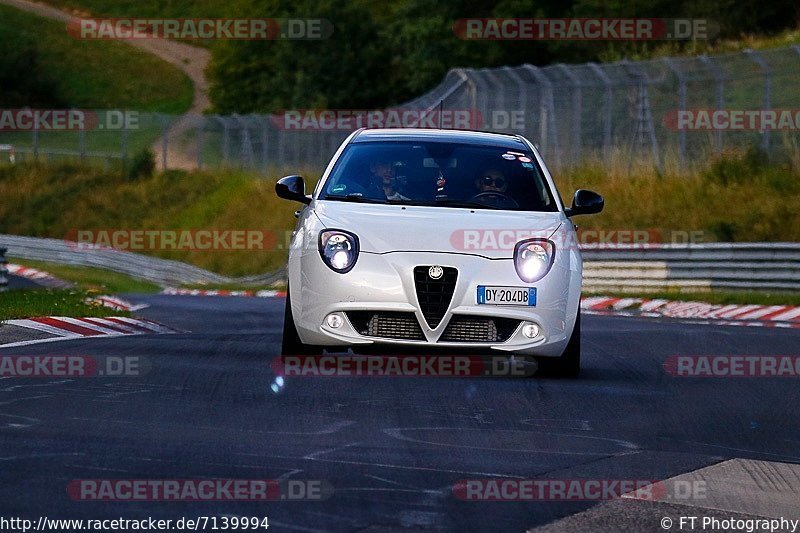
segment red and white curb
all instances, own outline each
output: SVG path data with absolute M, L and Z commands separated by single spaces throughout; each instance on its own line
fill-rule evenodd
M 143 319 L 124 317 L 87 318 L 55 317 L 39 317 L 35 318 L 7 320 L 2 324 L 37 330 L 54 336 L 50 338 L 31 340 L 2 344 L 0 348 L 29 345 L 39 343 L 90 337 L 110 337 L 153 334 L 165 334 L 178 333 L 178 331 L 153 321 Z
M 186 289 L 168 287 L 162 290 L 161 294 L 168 295 L 199 296 L 226 296 L 249 297 L 271 298 L 276 297 L 286 297 L 286 291 L 270 290 L 246 291 L 216 290 Z
M 700 302 L 673 301 L 661 299 L 620 298 L 601 296 L 586 297 L 581 300 L 581 309 L 589 313 L 622 315 L 627 316 L 635 315 L 642 316 L 697 320 L 725 325 L 766 326 L 796 328 L 800 328 L 800 307 L 783 305 L 766 306 L 762 305 L 725 305 Z
M 70 288 L 74 285 L 69 282 L 60 279 L 47 272 L 42 271 L 33 268 L 11 263 L 6 265 L 8 273 L 15 276 L 29 279 L 49 288 Z
M 90 298 L 86 301 L 89 303 L 97 303 L 101 305 L 115 310 L 130 311 L 137 311 L 149 307 L 149 304 L 134 304 L 120 298 L 113 296 L 104 295 Z

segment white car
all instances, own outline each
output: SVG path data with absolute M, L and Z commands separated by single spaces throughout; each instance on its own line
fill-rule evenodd
M 467 131 L 424 129 L 362 129 L 351 134 L 339 147 L 311 195 L 307 196 L 302 176 L 287 176 L 276 183 L 277 196 L 304 203 L 289 251 L 288 282 L 282 350 L 284 355 L 315 354 L 323 350 L 389 353 L 406 350 L 424 353 L 479 351 L 486 354 L 535 356 L 541 369 L 556 375 L 577 376 L 580 369 L 580 313 L 582 262 L 570 216 L 601 212 L 605 200 L 598 194 L 584 190 L 576 191 L 571 208 L 565 208 L 542 158 L 532 143 L 520 136 Z

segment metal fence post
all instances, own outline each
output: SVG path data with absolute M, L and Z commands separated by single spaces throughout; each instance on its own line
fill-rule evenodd
M 270 121 L 269 116 L 265 115 L 261 117 L 261 144 L 262 174 L 267 176 L 268 168 L 268 143 L 269 127 Z
M 33 157 L 34 161 L 38 161 L 39 149 L 39 132 L 38 128 L 34 128 L 32 134 L 32 147 Z
M 82 165 L 86 160 L 86 128 L 84 123 L 79 132 L 79 159 Z M 75 111 L 73 108 L 71 111 Z
M 659 171 L 663 171 L 658 142 L 655 132 L 649 93 L 649 86 L 652 82 L 649 78 L 646 73 L 641 70 L 640 64 L 627 62 L 629 61 L 625 60 L 620 63 L 632 74 L 632 76 L 638 88 L 637 100 L 637 123 L 634 135 L 633 142 L 639 141 L 640 146 L 644 146 L 646 136 L 649 139 L 653 161 Z
M 486 105 L 486 109 L 489 114 L 489 116 L 485 118 L 489 121 L 487 130 L 494 131 L 498 129 L 507 129 L 505 128 L 497 128 L 497 124 L 496 120 L 497 116 L 496 112 L 502 110 L 507 110 L 506 96 L 504 90 L 504 85 L 498 80 L 497 76 L 492 69 L 485 69 L 483 72 L 488 79 L 491 80 L 491 84 L 498 90 L 494 91 L 487 91 Z M 496 97 L 496 104 L 491 109 L 490 107 L 488 95 L 493 93 Z
M 680 111 L 685 111 L 687 106 L 687 87 L 686 76 L 676 64 L 672 58 L 662 58 L 662 60 L 678 79 L 678 103 Z M 679 151 L 679 162 L 682 169 L 685 165 L 686 159 L 686 130 L 680 127 L 678 131 Z
M 507 76 L 513 80 L 517 85 L 519 101 L 523 112 L 523 132 L 527 137 L 528 131 L 528 122 L 527 118 L 529 111 L 527 85 L 515 69 L 505 66 L 503 69 Z
M 611 81 L 607 74 L 595 63 L 591 62 L 588 66 L 602 82 L 604 86 L 603 132 L 603 147 L 604 157 L 607 163 L 610 162 L 611 152 L 612 132 L 613 110 L 613 86 Z
M 722 111 L 724 106 L 724 85 L 726 77 L 723 71 L 706 56 L 704 54 L 698 58 L 712 75 L 715 81 L 716 99 L 716 111 Z M 715 151 L 720 154 L 723 150 L 722 133 L 720 129 L 715 129 Z
M 583 85 L 581 81 L 566 65 L 560 63 L 554 66 L 559 69 L 570 81 L 572 90 L 572 108 L 573 106 L 572 121 L 573 157 L 574 163 L 579 163 L 582 157 L 582 89 Z
M 763 99 L 763 111 L 767 111 L 771 109 L 771 87 L 772 69 L 762 57 L 759 53 L 751 49 L 747 49 L 744 53 L 759 66 L 762 72 L 764 80 Z M 769 156 L 770 142 L 770 129 L 763 128 L 762 133 L 761 147 Z
M 121 130 L 121 151 L 122 163 L 123 169 L 127 169 L 129 150 L 129 145 L 128 140 L 129 134 L 127 124 L 124 124 Z
M 162 145 L 162 170 L 167 170 L 168 162 L 168 155 L 169 143 L 168 139 L 169 125 L 169 121 L 166 115 L 160 114 L 158 116 L 160 123 L 161 127 Z
M 539 93 L 540 95 L 539 105 L 540 115 L 540 134 L 541 150 L 544 155 L 549 148 L 552 152 L 555 167 L 561 167 L 561 156 L 555 120 L 555 110 L 553 94 L 553 87 L 552 83 L 543 70 L 538 67 L 528 64 L 522 66 L 531 73 L 540 85 Z
M 239 159 L 240 159 L 239 164 L 240 168 L 255 169 L 255 160 L 251 138 L 250 137 L 248 124 L 245 118 L 237 114 L 233 114 L 232 118 L 238 126 L 241 132 L 239 138 L 240 142 Z
M 206 118 L 200 115 L 199 119 L 199 123 L 196 128 L 197 142 L 197 164 L 198 170 L 202 170 L 204 162 L 204 134 L 206 122 Z
M 230 138 L 229 127 L 227 121 L 224 117 L 218 116 L 213 117 L 223 126 L 222 153 L 222 165 L 227 166 L 229 160 L 230 152 Z

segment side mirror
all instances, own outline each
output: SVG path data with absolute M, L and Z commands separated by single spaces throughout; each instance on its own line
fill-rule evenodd
M 564 210 L 567 217 L 584 214 L 595 214 L 601 212 L 604 207 L 604 200 L 602 196 L 590 190 L 579 189 L 574 194 L 571 208 Z
M 303 178 L 297 175 L 291 175 L 283 178 L 278 181 L 275 186 L 275 190 L 278 197 L 285 199 L 301 202 L 305 204 L 310 204 L 312 199 L 305 194 L 305 184 Z

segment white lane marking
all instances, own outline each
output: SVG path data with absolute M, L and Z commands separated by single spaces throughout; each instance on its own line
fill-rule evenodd
M 530 434 L 535 436 L 544 435 L 590 440 L 608 442 L 618 445 L 627 450 L 618 452 L 606 451 L 585 452 L 575 451 L 555 451 L 538 448 L 518 449 L 501 448 L 437 442 L 411 438 L 400 433 L 404 431 L 426 430 L 431 431 L 484 431 L 474 428 L 437 427 L 412 427 L 410 428 L 390 428 L 381 430 L 386 434 L 399 440 L 437 446 L 507 452 L 522 453 L 540 453 L 560 455 L 604 456 L 617 455 L 632 450 L 639 450 L 638 446 L 632 442 L 616 439 L 583 435 L 577 435 L 549 432 L 537 432 L 526 430 L 509 430 L 493 429 L 492 433 L 521 433 Z
M 308 432 L 275 431 L 263 430 L 247 430 L 246 433 L 269 435 L 317 435 L 332 434 L 355 423 L 355 421 L 345 420 L 334 423 L 318 431 Z M 106 420 L 93 418 L 73 417 L 70 419 L 75 420 L 91 422 L 101 422 L 105 424 L 115 424 L 142 425 L 146 423 L 144 422 L 129 420 Z M 187 426 L 192 429 L 220 431 L 225 428 L 218 426 L 201 426 L 192 424 Z M 137 389 L 137 390 L 115 393 L 115 396 L 126 394 L 139 394 L 149 392 L 149 389 Z M 187 427 L 180 424 L 174 424 L 166 427 Z M 237 454 L 245 456 L 260 456 L 256 454 Z
M 92 321 L 100 323 L 102 325 L 106 326 L 110 329 L 130 335 L 144 334 L 145 332 L 140 330 L 136 330 L 135 328 L 108 320 L 104 318 L 99 318 L 91 317 Z
M 26 341 L 22 341 L 0 345 L 0 349 L 6 348 L 26 346 L 43 343 L 47 343 L 52 342 L 73 340 L 78 339 L 85 339 L 91 337 L 84 337 L 75 335 L 77 336 L 61 337 L 56 337 L 45 339 L 32 340 Z
M 399 486 L 403 486 L 404 485 L 400 483 L 392 480 L 369 474 L 365 474 L 365 477 L 368 477 L 385 483 Z
M 292 476 L 296 474 L 302 473 L 304 471 L 301 469 L 293 469 L 289 471 L 274 479 L 277 481 L 282 481 L 286 480 Z
M 82 335 L 52 326 L 27 319 L 15 319 L 6 321 L 5 324 L 31 329 L 33 329 L 61 337 L 68 337 L 75 338 L 82 337 Z
M 133 325 L 142 327 L 148 329 L 157 333 L 175 333 L 175 330 L 154 322 L 147 320 L 136 319 L 127 317 L 113 317 L 116 319 Z
M 588 420 L 574 419 L 558 419 L 554 418 L 550 419 L 524 419 L 520 421 L 521 424 L 547 427 L 553 429 L 569 429 L 585 431 L 593 431 L 593 428 Z
M 125 334 L 119 330 L 111 329 L 88 322 L 81 319 L 66 317 L 49 317 L 55 320 L 92 330 L 109 336 L 119 336 Z
M 450 474 L 465 474 L 479 476 L 520 479 L 524 479 L 523 476 L 508 474 L 469 471 L 446 469 L 441 469 L 429 467 L 422 467 L 369 462 L 318 458 L 310 459 L 312 461 L 340 464 L 365 466 L 369 466 L 381 468 L 390 468 L 417 471 L 425 471 Z M 257 457 L 268 458 L 296 460 L 303 460 L 303 457 L 276 455 L 268 455 L 268 456 L 252 454 L 238 454 L 241 455 L 249 455 Z
M 361 442 L 353 442 L 340 446 L 328 449 L 320 450 L 319 451 L 310 453 L 303 457 L 305 459 L 314 459 L 321 455 L 327 454 L 346 449 L 350 447 L 356 446 L 361 444 Z

